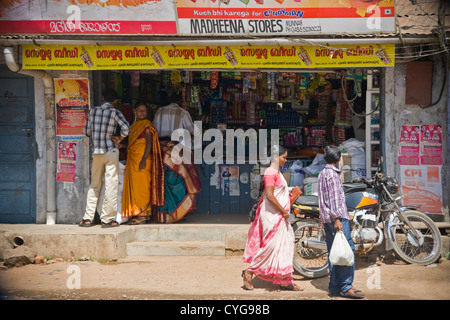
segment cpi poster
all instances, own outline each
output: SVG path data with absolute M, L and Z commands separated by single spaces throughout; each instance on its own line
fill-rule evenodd
M 441 170 L 442 166 L 405 166 L 400 166 L 401 171 L 402 191 L 404 197 L 403 202 L 404 205 L 410 205 L 419 207 L 419 210 L 425 213 L 438 214 L 442 214 L 442 191 Z
M 56 112 L 57 121 L 56 132 L 58 136 L 82 136 L 84 126 L 87 116 L 89 108 L 89 83 L 88 79 L 63 79 L 59 78 L 54 80 Z

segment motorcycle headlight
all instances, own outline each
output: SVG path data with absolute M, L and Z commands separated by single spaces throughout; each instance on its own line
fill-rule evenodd
M 399 190 L 399 185 L 396 179 L 391 177 L 388 177 L 385 182 L 387 190 L 392 194 L 396 194 Z

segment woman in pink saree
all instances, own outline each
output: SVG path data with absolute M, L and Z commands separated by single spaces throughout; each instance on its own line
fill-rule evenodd
M 288 221 L 290 206 L 290 198 L 287 184 L 279 169 L 286 162 L 287 152 L 285 149 L 279 146 L 272 146 L 272 150 L 271 165 L 265 170 L 264 177 L 264 189 L 256 213 L 255 219 L 250 226 L 244 254 L 243 261 L 251 265 L 241 273 L 244 281 L 244 289 L 249 290 L 253 290 L 252 277 L 254 275 L 266 281 L 270 281 L 275 284 L 279 284 L 282 290 L 302 291 L 302 289 L 293 283 L 293 273 L 294 237 L 293 229 Z

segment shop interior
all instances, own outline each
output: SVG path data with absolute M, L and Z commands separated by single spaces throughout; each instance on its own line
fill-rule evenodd
M 131 124 L 134 120 L 132 110 L 134 103 L 139 100 L 146 102 L 149 110 L 149 118 L 151 122 L 158 108 L 175 102 L 182 108 L 188 111 L 193 121 L 202 121 L 202 132 L 210 128 L 235 129 L 279 129 L 279 144 L 288 149 L 288 161 L 282 171 L 289 185 L 294 186 L 299 185 L 306 194 L 314 194 L 314 188 L 307 189 L 308 181 L 313 181 L 318 174 L 323 161 L 320 157 L 324 147 L 329 144 L 344 146 L 343 152 L 347 153 L 345 142 L 351 147 L 356 147 L 364 153 L 354 157 L 359 161 L 350 163 L 353 167 L 361 169 L 359 175 L 366 176 L 366 163 L 375 168 L 381 152 L 379 121 L 380 107 L 379 91 L 380 83 L 380 74 L 379 70 L 357 68 L 351 69 L 259 72 L 246 71 L 130 70 L 98 71 L 94 77 L 100 80 L 102 88 L 113 88 L 117 90 L 121 99 L 117 106 Z M 245 165 L 239 167 L 240 192 L 224 194 L 223 183 L 213 188 L 210 179 L 215 165 L 196 165 L 202 178 L 202 190 L 196 199 L 210 200 L 218 195 L 222 195 L 222 203 L 214 208 L 197 205 L 196 213 L 228 213 L 247 214 L 254 201 L 255 189 L 259 186 L 251 181 L 259 171 L 257 166 Z M 122 150 L 121 159 L 126 159 L 126 150 Z M 241 201 L 244 197 L 250 197 L 253 201 Z M 215 196 L 213 189 L 219 189 Z M 204 141 L 204 147 L 209 143 Z

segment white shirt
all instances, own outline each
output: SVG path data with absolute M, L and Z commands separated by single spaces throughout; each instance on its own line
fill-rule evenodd
M 153 120 L 153 124 L 157 130 L 159 137 L 171 137 L 172 133 L 175 129 L 187 129 L 192 136 L 194 133 L 194 124 L 190 115 L 188 111 L 180 107 L 176 103 L 172 103 L 167 106 L 162 107 L 158 109 L 155 115 Z

